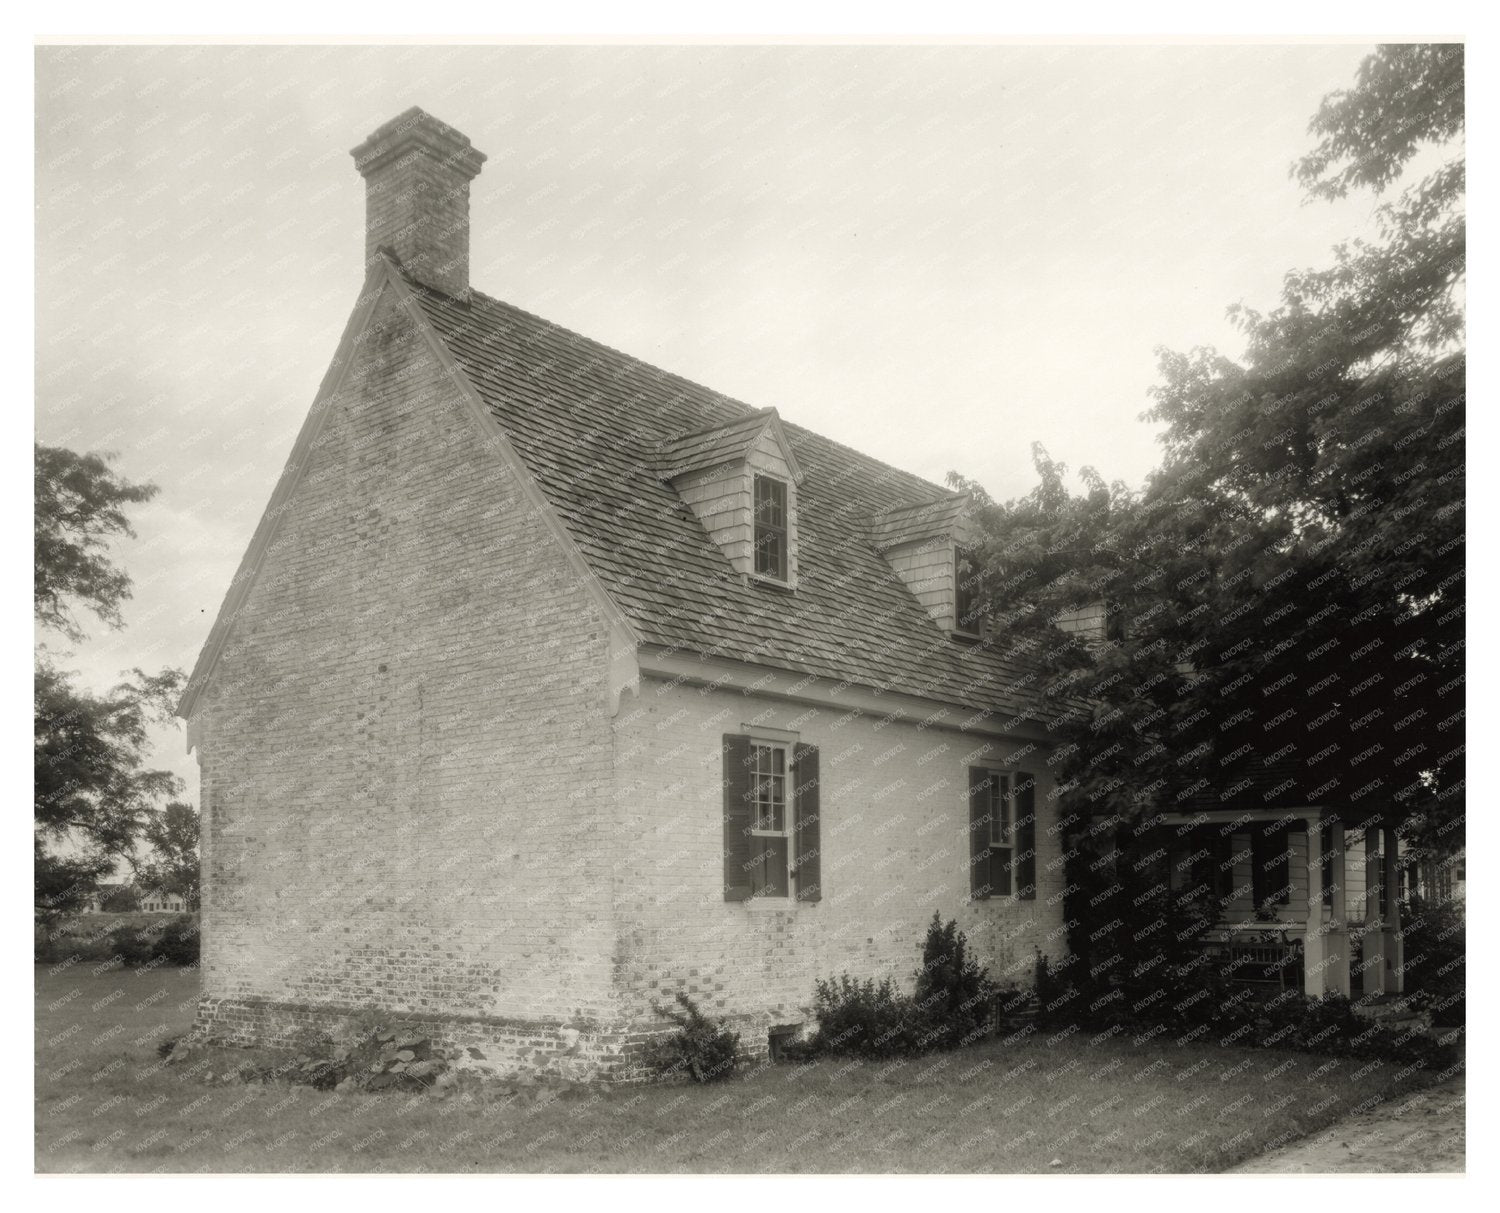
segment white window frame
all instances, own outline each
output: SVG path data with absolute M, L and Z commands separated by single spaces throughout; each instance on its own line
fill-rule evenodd
M 790 838 L 791 834 L 793 791 L 791 773 L 791 746 L 785 742 L 760 739 L 751 736 L 752 752 L 762 749 L 782 755 L 781 766 L 781 776 L 783 793 L 782 808 L 783 829 L 763 828 L 759 825 L 760 803 L 757 798 L 753 808 L 754 818 L 750 833 L 754 835 Z M 757 761 L 753 757 L 751 774 L 757 785 L 762 774 Z M 772 770 L 763 774 L 775 775 L 774 766 Z
M 750 572 L 755 579 L 779 586 L 791 586 L 793 579 L 793 553 L 792 549 L 794 501 L 791 482 L 785 478 L 766 471 L 758 470 L 752 467 L 750 471 L 751 543 Z M 782 487 L 783 503 L 783 520 L 781 530 L 783 558 L 783 575 L 779 577 L 771 573 L 759 571 L 757 567 L 759 550 L 758 534 L 760 523 L 756 505 L 756 484 L 761 479 L 778 484 Z
M 777 837 L 786 839 L 786 896 L 756 896 L 741 904 L 751 909 L 782 911 L 797 909 L 801 904 L 797 899 L 798 883 L 795 874 L 795 848 L 794 825 L 796 820 L 795 783 L 792 772 L 792 758 L 799 739 L 798 734 L 748 724 L 741 727 L 749 737 L 753 754 L 754 747 L 765 747 L 783 752 L 783 781 L 785 800 L 783 814 L 784 830 L 763 830 L 758 827 L 758 814 L 752 817 L 750 837 Z M 752 760 L 752 780 L 757 769 Z
M 989 817 L 988 845 L 990 854 L 991 872 L 996 861 L 1004 864 L 1013 863 L 1016 857 L 1015 800 L 1012 771 L 986 768 L 986 776 L 989 783 L 987 813 Z M 989 893 L 990 900 L 1016 900 L 1018 895 L 1016 872 L 1012 866 L 1008 889 Z
M 1014 849 L 1014 800 L 1010 772 L 990 770 L 986 773 L 989 781 L 989 806 L 990 828 L 989 845 L 991 849 Z

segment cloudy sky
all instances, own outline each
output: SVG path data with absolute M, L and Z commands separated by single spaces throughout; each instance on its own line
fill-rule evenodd
M 1368 227 L 1371 201 L 1306 205 L 1287 172 L 1321 96 L 1350 82 L 1368 45 L 743 47 L 40 47 L 37 59 L 37 440 L 116 454 L 123 474 L 161 486 L 120 555 L 137 583 L 124 633 L 97 633 L 69 661 L 100 687 L 128 666 L 192 665 L 314 394 L 361 283 L 363 187 L 347 152 L 380 123 L 415 103 L 462 130 L 490 158 L 473 188 L 473 280 L 477 288 L 934 480 L 958 469 L 1004 499 L 1031 487 L 1030 445 L 1037 440 L 1070 465 L 1139 483 L 1157 459 L 1153 429 L 1138 419 L 1155 378 L 1155 346 L 1240 348 L 1223 315 L 1230 302 L 1272 307 L 1285 270 L 1325 262 L 1331 245 Z M 164 738 L 158 761 L 193 776 L 179 736 Z

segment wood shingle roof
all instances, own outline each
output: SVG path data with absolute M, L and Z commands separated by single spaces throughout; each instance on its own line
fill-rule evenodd
M 792 424 L 782 429 L 803 475 L 798 491 L 799 577 L 795 593 L 741 578 L 662 474 L 662 460 L 691 453 L 695 435 L 731 447 L 760 426 L 769 410 L 757 410 L 475 291 L 466 304 L 408 282 L 424 314 L 520 455 L 588 564 L 644 643 L 707 658 L 722 658 L 927 698 L 1013 717 L 1039 718 L 1024 665 L 999 653 L 1001 640 L 969 645 L 955 642 L 940 630 L 872 544 L 870 529 L 879 519 L 916 507 L 957 508 L 963 497 Z

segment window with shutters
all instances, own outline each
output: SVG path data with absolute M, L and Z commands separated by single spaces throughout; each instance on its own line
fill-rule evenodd
M 977 899 L 1014 896 L 1026 900 L 1035 898 L 1035 778 L 1027 773 L 971 768 L 969 793 L 971 825 L 971 895 Z
M 774 477 L 755 474 L 753 487 L 754 547 L 754 571 L 757 575 L 784 582 L 788 579 L 788 496 L 786 483 Z
M 820 900 L 820 792 L 818 750 L 813 746 L 746 735 L 726 735 L 724 742 L 725 775 L 724 870 L 725 900 L 788 899 L 806 903 Z

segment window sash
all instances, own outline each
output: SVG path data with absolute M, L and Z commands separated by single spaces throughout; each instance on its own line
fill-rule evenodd
M 987 799 L 990 824 L 989 841 L 992 852 L 996 848 L 1009 848 L 1013 845 L 1014 833 L 1013 806 L 1009 775 L 992 772 L 988 777 Z
M 753 504 L 754 524 L 754 569 L 757 574 L 784 581 L 787 577 L 788 551 L 788 515 L 787 486 L 784 482 L 771 477 L 756 475 L 754 479 Z
M 752 808 L 751 833 L 787 836 L 789 821 L 787 751 L 785 746 L 755 742 L 752 746 Z

